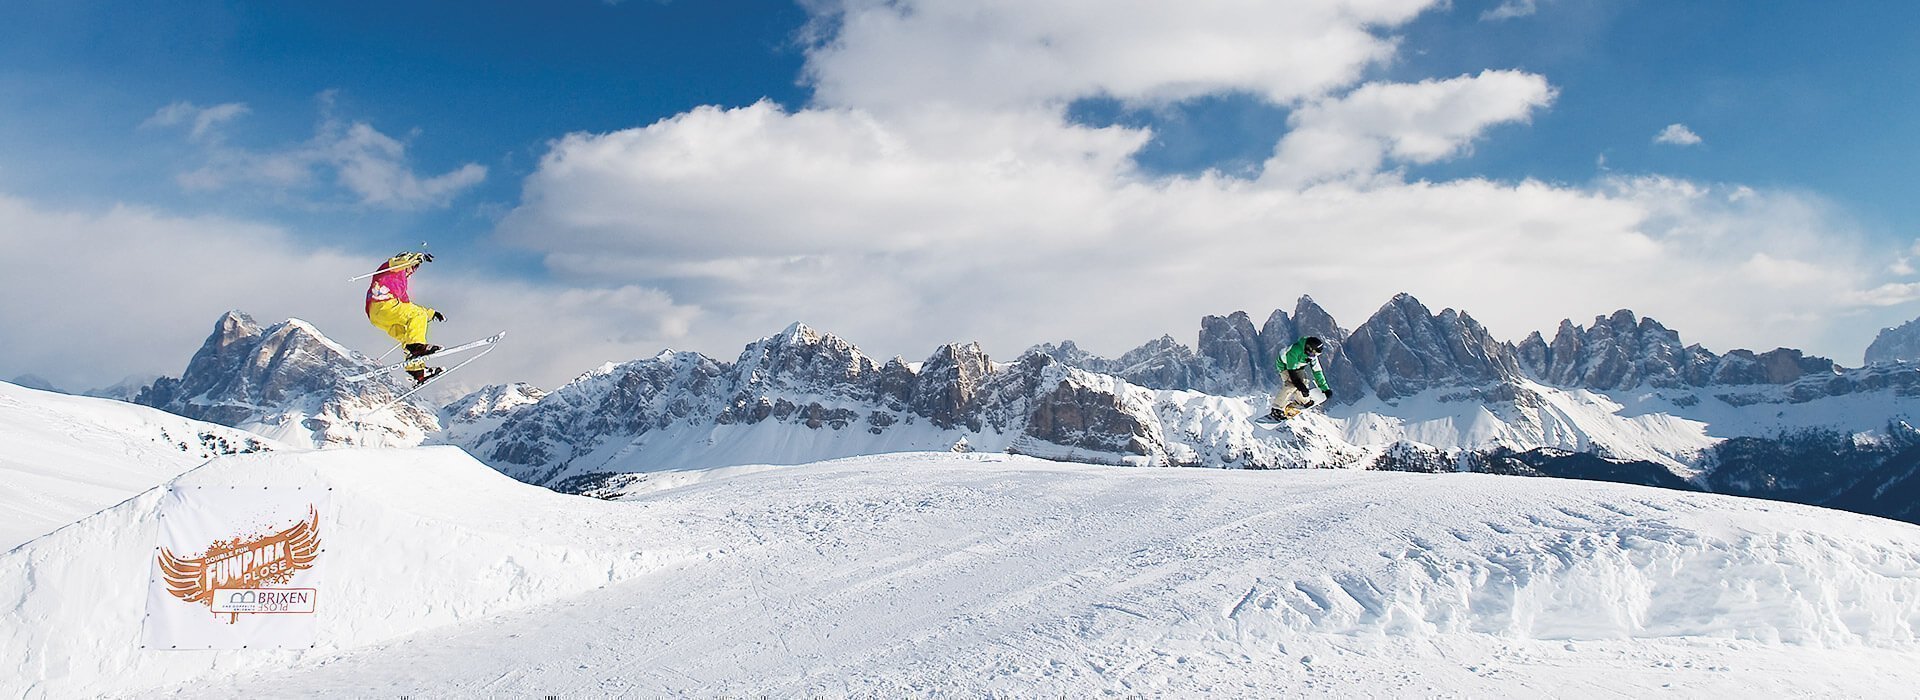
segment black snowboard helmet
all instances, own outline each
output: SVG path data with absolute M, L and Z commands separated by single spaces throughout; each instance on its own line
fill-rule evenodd
M 1311 336 L 1304 339 L 1304 348 L 1309 355 L 1317 355 L 1324 351 L 1324 344 L 1322 340 L 1317 337 Z

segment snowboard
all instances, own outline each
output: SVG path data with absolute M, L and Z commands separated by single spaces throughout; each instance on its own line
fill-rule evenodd
M 1265 414 L 1257 416 L 1252 421 L 1257 424 L 1270 425 L 1277 425 L 1300 414 L 1308 408 L 1315 406 L 1317 402 L 1304 405 L 1292 404 L 1282 409 L 1282 418 L 1277 420 Z
M 381 366 L 369 371 L 346 376 L 344 379 L 349 382 L 360 382 L 388 372 L 403 370 L 409 364 L 425 361 L 430 359 L 473 350 L 490 346 L 502 339 L 506 333 L 503 331 L 494 335 L 474 341 L 442 349 L 434 353 Z

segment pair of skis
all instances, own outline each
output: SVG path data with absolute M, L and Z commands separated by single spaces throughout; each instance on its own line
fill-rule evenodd
M 425 361 L 429 359 L 477 350 L 479 352 L 459 363 L 431 377 L 427 381 L 418 383 L 415 387 L 376 409 L 371 413 L 377 413 L 390 408 L 418 393 L 436 381 L 484 356 L 493 350 L 495 344 L 507 334 L 503 331 L 494 335 L 474 341 L 439 350 L 433 353 L 378 367 L 368 371 L 343 377 L 347 382 L 360 382 L 390 372 L 404 369 L 407 365 Z

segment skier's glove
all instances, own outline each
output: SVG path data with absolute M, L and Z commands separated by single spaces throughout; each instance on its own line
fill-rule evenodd
M 431 318 L 435 321 L 444 321 L 445 319 L 444 315 L 438 311 L 434 311 Z
M 1330 389 L 1322 390 L 1324 401 L 1331 402 L 1333 398 L 1333 395 Z
M 424 264 L 424 262 L 433 262 L 435 257 L 430 253 L 421 253 L 421 260 Z

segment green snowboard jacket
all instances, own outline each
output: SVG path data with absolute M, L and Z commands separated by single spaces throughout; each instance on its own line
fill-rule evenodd
M 1305 337 L 1297 341 L 1281 354 L 1276 363 L 1276 367 L 1283 375 L 1292 372 L 1310 368 L 1314 382 L 1322 392 L 1328 392 L 1328 386 L 1317 358 L 1308 355 L 1305 346 Z

